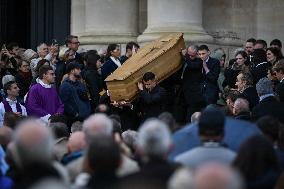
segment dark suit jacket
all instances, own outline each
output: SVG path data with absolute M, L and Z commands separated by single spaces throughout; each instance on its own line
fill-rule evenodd
M 104 80 L 119 67 L 109 58 L 103 65 L 101 68 L 101 73 L 102 73 L 101 75 L 103 80 Z
M 278 83 L 275 88 L 275 92 L 279 98 L 280 101 L 283 102 L 284 102 L 284 82 L 280 82 L 282 83 Z
M 252 116 L 253 120 L 256 120 L 260 118 L 261 117 L 268 115 L 272 116 L 276 118 L 281 122 L 284 124 L 284 103 L 282 102 L 277 101 L 275 97 L 272 96 L 264 98 L 257 106 L 255 106 L 252 112 Z
M 263 63 L 261 63 L 251 68 L 251 73 L 253 77 L 255 85 L 261 78 L 268 76 L 267 75 L 268 67 L 269 69 L 272 65 L 270 63 L 266 62 Z
M 241 95 L 240 96 L 246 99 L 247 101 L 248 99 L 250 110 L 252 110 L 259 102 L 259 98 L 256 90 L 255 87 L 250 87 L 246 89 L 245 89 Z
M 140 110 L 141 110 L 143 120 L 144 120 L 151 117 L 155 117 L 157 116 L 164 111 L 165 111 L 165 106 L 167 98 L 167 94 L 164 88 L 163 88 L 158 85 L 152 89 L 150 93 L 145 90 L 140 91 L 139 94 L 140 98 L 138 103 L 139 109 Z
M 213 58 L 209 57 L 209 59 L 207 62 L 208 69 L 211 70 L 206 74 L 207 73 L 203 72 L 204 79 L 203 88 L 203 95 L 205 98 L 207 104 L 214 104 L 217 102 L 218 98 L 218 90 L 219 90 L 217 82 L 220 72 L 220 64 L 218 60 Z

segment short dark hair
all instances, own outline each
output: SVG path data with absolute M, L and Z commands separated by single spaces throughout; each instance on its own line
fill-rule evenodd
M 140 48 L 140 47 L 136 42 L 130 41 L 132 42 L 128 42 L 126 45 L 126 50 L 130 49 L 131 51 L 134 45 L 136 48 Z
M 256 42 L 256 39 L 252 38 L 248 38 L 250 39 L 247 39 L 246 43 L 247 42 L 253 43 L 254 46 Z
M 16 126 L 19 122 L 20 121 L 22 120 L 22 117 L 17 116 L 14 112 L 5 112 L 4 116 L 3 125 L 12 128 L 10 129 L 15 129 Z
M 259 40 L 256 40 L 255 44 L 259 44 L 263 45 L 263 48 L 267 48 L 267 42 L 266 41 L 262 39 L 257 39 Z
M 276 61 L 277 61 L 283 58 L 283 57 L 282 53 L 280 49 L 275 47 L 270 47 L 266 49 L 266 53 L 268 50 L 272 52 L 272 54 L 276 57 Z
M 282 47 L 282 42 L 278 39 L 274 39 L 270 42 L 270 46 L 275 45 L 280 47 L 281 49 Z
M 70 42 L 71 44 L 72 42 L 73 37 L 74 38 L 78 38 L 78 36 L 72 35 L 68 35 L 65 40 L 65 42 L 66 48 Z
M 102 58 L 98 55 L 97 51 L 93 50 L 88 51 L 85 55 L 85 58 L 87 67 L 97 69 L 96 65 L 97 61 L 101 59 Z
M 36 66 L 35 71 L 37 73 L 39 73 L 39 69 L 46 63 L 49 63 L 50 66 L 50 61 L 45 59 L 41 59 L 43 60 L 39 60 Z
M 204 110 L 201 115 L 198 123 L 199 135 L 202 136 L 223 136 L 224 134 L 224 130 L 225 116 L 223 112 L 217 108 L 213 108 L 211 107 Z
M 66 119 L 66 117 L 65 116 L 60 114 L 59 115 L 57 114 L 53 114 L 55 115 L 51 115 L 48 120 L 49 120 L 50 123 L 54 123 L 59 122 L 67 124 Z
M 265 135 L 270 139 L 271 139 L 273 143 L 276 142 L 277 142 L 278 138 L 280 123 L 276 118 L 269 116 L 264 116 L 257 120 L 256 124 L 258 127 L 262 132 Z
M 9 43 L 6 47 L 8 51 L 12 51 L 14 47 L 18 47 L 19 46 L 18 43 L 14 42 L 10 42 L 12 43 Z
M 110 57 L 111 56 L 111 52 L 113 51 L 118 47 L 120 46 L 117 44 L 109 44 L 107 50 L 107 55 L 105 56 Z
M 64 137 L 68 137 L 67 138 L 69 137 L 69 133 L 68 128 L 66 124 L 61 122 L 53 122 L 55 123 L 50 123 L 50 125 L 49 125 L 56 139 Z
M 45 73 L 46 75 L 49 70 L 53 70 L 53 68 L 51 66 L 47 65 L 42 65 L 44 66 L 40 67 L 39 72 L 39 79 L 43 79 L 43 76 Z
M 209 49 L 207 45 L 201 45 L 198 47 L 198 51 L 204 50 L 209 51 Z
M 120 150 L 118 145 L 111 136 L 95 136 L 90 142 L 87 152 L 87 156 L 89 163 L 90 167 L 96 174 L 101 175 L 106 174 L 115 173 L 115 170 L 119 167 L 120 159 L 121 159 Z
M 3 87 L 4 93 L 7 94 L 7 90 L 10 90 L 12 85 L 17 83 L 15 82 L 17 81 L 10 81 L 6 83 L 5 83 Z
M 147 81 L 151 80 L 155 80 L 155 74 L 151 72 L 146 72 L 143 76 L 143 81 L 147 82 Z

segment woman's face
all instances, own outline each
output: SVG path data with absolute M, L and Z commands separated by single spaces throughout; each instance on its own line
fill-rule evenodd
M 19 68 L 20 71 L 25 72 L 29 72 L 29 64 L 28 63 L 24 61 L 20 67 Z
M 238 65 L 243 65 L 245 63 L 246 59 L 240 54 L 239 53 L 236 57 L 236 61 Z
M 119 58 L 120 56 L 120 51 L 119 47 L 115 47 L 117 48 L 112 51 L 111 52 L 111 56 L 116 57 L 114 58 Z
M 245 83 L 242 78 L 242 74 L 239 74 L 237 77 L 235 86 L 236 84 L 238 91 L 240 91 L 245 87 Z
M 268 49 L 266 53 L 267 61 L 270 62 L 274 62 L 276 60 L 276 56 L 269 50 Z

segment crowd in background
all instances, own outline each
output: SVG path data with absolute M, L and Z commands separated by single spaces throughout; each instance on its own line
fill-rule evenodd
M 126 54 L 121 56 L 120 44 L 109 44 L 107 49 L 91 50 L 79 50 L 79 37 L 70 35 L 66 39 L 65 44 L 61 47 L 55 39 L 51 44 L 42 43 L 38 45 L 37 50 L 23 49 L 16 43 L 3 44 L 0 54 L 1 101 L 0 106 L 0 188 L 89 188 L 162 188 L 179 189 L 183 188 L 210 189 L 230 188 L 235 189 L 255 189 L 284 188 L 284 60 L 282 54 L 282 42 L 277 39 L 271 41 L 269 48 L 264 40 L 247 39 L 243 48 L 236 49 L 233 59 L 229 60 L 225 52 L 221 47 L 211 51 L 207 45 L 190 45 L 181 51 L 182 61 L 182 68 L 161 82 L 156 81 L 156 73 L 146 71 L 141 81 L 137 83 L 138 94 L 136 99 L 131 102 L 122 101 L 118 102 L 111 100 L 104 80 L 132 56 L 139 52 L 140 45 L 130 41 L 126 46 Z

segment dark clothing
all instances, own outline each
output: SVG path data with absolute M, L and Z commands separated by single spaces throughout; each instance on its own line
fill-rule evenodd
M 186 57 L 183 69 L 182 78 L 182 90 L 185 100 L 187 111 L 187 121 L 190 121 L 190 118 L 193 113 L 197 111 L 201 111 L 202 108 L 206 105 L 204 97 L 203 97 L 201 88 L 200 84 L 201 84 L 203 80 L 202 69 L 203 68 L 202 61 L 200 58 L 191 59 Z
M 124 55 L 120 57 L 120 62 L 123 63 L 130 58 L 125 55 Z
M 95 108 L 99 103 L 99 99 L 100 97 L 99 92 L 102 91 L 103 87 L 103 82 L 100 75 L 98 74 L 96 69 L 86 68 L 85 72 L 84 73 L 83 77 L 86 83 L 88 89 L 90 93 L 91 103 L 92 107 Z
M 280 101 L 284 103 L 284 82 L 283 81 L 279 83 L 278 83 L 275 88 L 275 92 L 278 97 Z
M 17 83 L 20 90 L 19 92 L 19 96 L 20 96 L 22 100 L 27 93 L 28 92 L 33 78 L 32 77 L 32 73 L 30 72 L 25 73 L 20 71 L 19 71 L 15 77 Z
M 246 180 L 247 189 L 273 189 L 277 181 L 280 174 L 279 170 L 275 168 L 270 168 L 270 170 L 268 170 L 262 175 L 254 179 Z
M 156 117 L 161 113 L 165 111 L 165 104 L 167 99 L 165 98 L 167 97 L 165 89 L 163 88 L 158 85 L 157 85 L 149 92 L 145 90 L 145 89 L 139 92 L 139 94 L 140 98 L 138 103 L 139 109 L 142 114 L 142 119 L 145 120 L 148 118 L 152 117 Z
M 109 58 L 103 65 L 101 68 L 102 78 L 104 80 L 119 67 Z
M 74 119 L 74 121 L 78 121 L 76 120 L 82 121 L 90 115 L 91 111 L 91 109 L 89 99 L 87 94 L 87 90 L 85 86 L 85 85 L 78 81 L 72 81 L 68 78 L 66 79 L 65 79 L 60 87 L 59 92 L 60 95 L 63 103 L 64 103 L 64 111 L 66 115 L 70 118 Z
M 62 79 L 64 75 L 65 73 L 66 75 L 66 63 L 62 61 L 58 61 L 56 64 L 55 77 L 56 75 L 56 87 L 58 90 L 61 84 Z
M 252 117 L 251 119 L 251 113 L 249 112 L 243 112 L 239 113 L 239 114 L 235 116 L 235 119 L 245 120 L 246 121 L 251 121 Z
M 282 102 L 277 101 L 277 100 L 275 97 L 271 96 L 264 98 L 257 106 L 256 105 L 252 111 L 252 117 L 255 121 L 264 116 L 269 115 L 273 117 L 278 119 L 280 122 L 284 124 L 284 103 Z
M 220 64 L 218 60 L 210 57 L 209 58 L 206 64 L 207 64 L 208 68 L 210 71 L 206 74 L 204 69 L 203 71 L 204 83 L 203 81 L 202 92 L 204 97 L 207 105 L 210 104 L 216 104 L 218 99 L 218 90 L 219 90 L 217 81 L 220 73 Z
M 259 102 L 259 98 L 256 90 L 255 87 L 252 86 L 247 88 L 241 93 L 240 97 L 241 96 L 243 99 L 244 97 L 247 101 L 248 99 L 249 105 L 250 110 L 252 110 L 254 106 L 255 107 Z
M 143 165 L 142 166 L 139 172 L 125 177 L 121 179 L 121 181 L 119 184 L 119 188 L 137 188 L 141 188 L 158 189 L 167 188 L 167 183 L 169 179 L 174 172 L 178 167 L 178 164 L 170 163 L 166 161 L 162 160 L 157 160 L 153 161 L 153 160 Z
M 116 173 L 102 173 L 99 175 L 92 175 L 91 179 L 90 180 L 87 185 L 86 189 L 110 189 L 117 188 L 116 185 L 116 184 L 118 180 L 115 174 Z
M 265 62 L 261 62 L 263 63 L 259 63 L 258 65 L 252 67 L 251 69 L 251 73 L 253 77 L 254 83 L 255 84 L 262 78 L 267 76 L 267 72 L 270 67 L 272 66 L 271 63 Z

